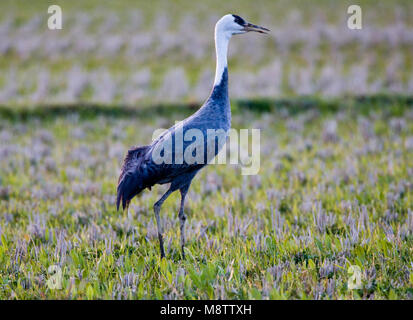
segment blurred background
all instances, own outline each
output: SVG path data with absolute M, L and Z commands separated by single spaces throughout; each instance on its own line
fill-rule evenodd
M 133 1 L 129 0 L 109 1 L 43 1 L 16 1 L 2 0 L 0 4 L 0 104 L 62 104 L 84 102 L 109 104 L 114 103 L 133 105 L 164 102 L 197 102 L 205 99 L 211 87 L 215 68 L 213 29 L 217 20 L 226 13 L 236 13 L 248 20 L 272 29 L 268 36 L 247 35 L 233 39 L 229 48 L 230 90 L 231 98 L 288 97 L 298 95 L 316 95 L 332 97 L 383 93 L 404 94 L 413 93 L 413 1 L 357 1 L 363 11 L 362 30 L 348 30 L 347 25 L 347 8 L 354 2 L 321 0 L 315 1 L 275 0 L 265 1 L 235 0 L 199 2 L 185 1 Z M 47 26 L 47 7 L 52 4 L 61 5 L 63 13 L 63 30 L 49 30 Z
M 413 0 L 381 1 L 216 0 L 208 1 L 65 0 L 0 0 L 0 299 L 367 299 L 413 299 Z M 272 30 L 269 35 L 249 34 L 232 38 L 229 50 L 229 70 L 233 129 L 260 129 L 260 173 L 243 177 L 240 164 L 207 166 L 194 180 L 187 198 L 186 213 L 187 260 L 181 260 L 178 232 L 179 193 L 174 193 L 163 206 L 161 218 L 165 228 L 166 259 L 160 263 L 156 222 L 152 207 L 166 190 L 166 185 L 156 187 L 133 200 L 128 212 L 116 212 L 116 188 L 123 157 L 131 145 L 148 145 L 155 129 L 166 128 L 190 115 L 207 98 L 212 86 L 215 68 L 213 32 L 216 21 L 229 12 Z M 59 4 L 63 11 L 63 30 L 47 30 L 48 5 Z M 347 7 L 353 3 L 362 6 L 362 30 L 347 29 Z M 363 289 L 349 290 L 347 269 L 354 264 L 362 268 Z M 50 266 L 59 266 L 63 274 L 62 290 L 51 290 L 47 284 Z

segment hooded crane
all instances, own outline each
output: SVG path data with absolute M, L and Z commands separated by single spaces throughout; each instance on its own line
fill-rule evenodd
M 173 126 L 156 139 L 150 145 L 135 147 L 129 150 L 124 160 L 117 186 L 117 211 L 121 202 L 123 210 L 127 209 L 132 198 L 146 188 L 150 190 L 153 185 L 170 183 L 170 187 L 166 192 L 154 205 L 154 212 L 156 217 L 161 259 L 165 256 L 163 241 L 163 228 L 160 217 L 160 210 L 163 203 L 173 191 L 179 190 L 181 195 L 180 207 L 178 215 L 180 224 L 180 230 L 182 257 L 184 259 L 185 234 L 184 229 L 186 218 L 184 211 L 185 198 L 192 180 L 197 173 L 201 169 L 218 154 L 228 136 L 231 123 L 231 111 L 228 93 L 227 53 L 229 41 L 232 35 L 243 34 L 251 31 L 265 33 L 268 29 L 249 23 L 237 15 L 227 14 L 215 24 L 216 72 L 213 88 L 209 97 L 200 109 L 189 117 Z M 193 140 L 181 139 L 189 132 L 192 138 L 197 137 L 196 133 L 200 133 L 202 139 L 197 139 L 202 148 L 194 148 Z M 201 149 L 203 154 L 194 161 L 193 154 L 194 149 L 197 153 Z M 220 133 L 210 137 L 209 130 Z

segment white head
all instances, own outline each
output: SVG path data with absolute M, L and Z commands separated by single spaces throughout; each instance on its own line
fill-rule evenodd
M 214 84 L 215 86 L 221 82 L 223 72 L 227 66 L 227 52 L 229 40 L 232 35 L 246 33 L 252 31 L 261 33 L 265 33 L 270 30 L 263 27 L 258 26 L 247 22 L 242 18 L 236 15 L 231 14 L 227 14 L 220 19 L 216 24 L 215 29 L 215 37 L 217 60 L 216 72 Z
M 231 14 L 227 14 L 220 19 L 216 24 L 215 29 L 215 35 L 219 34 L 225 36 L 223 37 L 229 38 L 233 35 L 237 34 L 241 34 L 253 31 L 261 33 L 266 33 L 266 31 L 270 31 L 268 29 L 249 23 L 239 16 Z

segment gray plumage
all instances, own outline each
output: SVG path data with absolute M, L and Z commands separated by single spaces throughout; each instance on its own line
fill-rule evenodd
M 229 14 L 221 18 L 215 26 L 215 44 L 217 56 L 217 65 L 214 86 L 209 97 L 200 109 L 188 118 L 170 128 L 157 139 L 147 146 L 135 147 L 129 150 L 124 160 L 120 176 L 118 181 L 116 206 L 118 210 L 121 203 L 123 209 L 128 208 L 131 200 L 146 188 L 151 189 L 152 185 L 170 183 L 169 189 L 154 205 L 154 210 L 157 223 L 161 257 L 165 256 L 163 244 L 163 227 L 159 215 L 162 204 L 172 192 L 179 190 L 181 194 L 181 201 L 178 215 L 180 223 L 181 246 L 183 259 L 185 256 L 184 248 L 185 242 L 184 228 L 186 217 L 184 210 L 185 198 L 191 183 L 197 172 L 216 156 L 225 143 L 222 139 L 228 137 L 231 121 L 231 112 L 228 94 L 227 50 L 229 40 L 232 35 L 245 33 L 251 31 L 265 33 L 268 29 L 251 24 L 238 16 Z M 170 161 L 159 162 L 159 150 L 165 149 L 167 143 L 171 143 L 171 157 Z M 192 129 L 196 129 L 203 139 L 197 140 L 199 136 L 192 136 Z M 194 140 L 188 141 L 182 137 L 187 138 L 186 133 L 190 134 Z M 194 156 L 186 159 L 186 150 Z M 176 141 L 180 141 L 181 148 L 175 148 Z M 191 148 L 194 143 L 204 148 Z M 208 134 L 212 131 L 216 134 L 212 137 Z M 201 157 L 192 154 L 202 152 Z
M 207 159 L 205 154 L 203 163 L 188 164 L 184 158 L 182 164 L 175 164 L 175 138 L 177 127 L 176 125 L 169 129 L 158 138 L 153 141 L 151 145 L 135 147 L 129 150 L 124 160 L 118 183 L 117 194 L 117 209 L 122 201 L 123 210 L 127 207 L 132 198 L 146 188 L 150 189 L 153 185 L 171 183 L 171 189 L 174 191 L 190 184 L 193 178 L 200 169 L 206 165 Z M 228 73 L 226 69 L 220 84 L 214 87 L 209 97 L 202 107 L 195 113 L 183 121 L 183 136 L 190 129 L 197 129 L 203 132 L 204 139 L 204 150 L 207 150 L 207 130 L 210 129 L 229 131 L 231 120 L 231 112 L 228 94 Z M 153 150 L 163 142 L 168 133 L 172 138 L 172 164 L 158 164 L 153 160 L 152 155 Z M 192 141 L 183 141 L 183 152 L 192 143 Z M 219 148 L 215 148 L 215 155 L 219 152 Z M 218 140 L 215 145 L 218 147 Z
M 179 214 L 181 237 L 182 256 L 185 257 L 184 248 L 184 227 L 186 216 L 183 211 L 185 198 L 190 185 L 197 172 L 207 164 L 207 130 L 211 129 L 228 131 L 231 123 L 231 112 L 228 94 L 228 73 L 226 67 L 225 69 L 220 84 L 215 86 L 205 104 L 195 113 L 183 121 L 182 133 L 184 137 L 187 131 L 191 129 L 197 129 L 201 131 L 204 137 L 204 152 L 202 163 L 188 163 L 183 156 L 183 163 L 175 163 L 175 140 L 177 125 L 170 128 L 149 146 L 141 146 L 130 149 L 125 157 L 118 183 L 117 192 L 117 200 L 116 204 L 118 209 L 121 202 L 123 209 L 127 208 L 132 198 L 134 197 L 146 188 L 151 189 L 152 185 L 170 183 L 169 189 L 154 206 L 154 209 L 158 227 L 158 236 L 160 244 L 161 257 L 165 256 L 163 245 L 163 232 L 159 215 L 160 208 L 168 196 L 173 192 L 179 189 L 181 194 L 181 204 Z M 160 145 L 169 133 L 172 138 L 172 156 L 173 162 L 170 164 L 163 163 L 159 164 L 155 163 L 152 156 L 154 149 Z M 221 147 L 216 137 L 214 155 L 217 155 Z M 183 140 L 183 153 L 192 142 Z

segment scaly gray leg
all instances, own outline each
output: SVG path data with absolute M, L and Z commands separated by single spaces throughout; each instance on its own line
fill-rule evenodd
M 158 235 L 160 246 L 160 250 L 161 258 L 164 258 L 165 256 L 164 248 L 163 243 L 163 227 L 160 219 L 160 215 L 159 215 L 161 207 L 163 203 L 168 197 L 172 192 L 170 188 L 154 205 L 154 210 L 157 223 Z
M 180 226 L 180 230 L 181 244 L 182 256 L 184 260 L 185 258 L 185 254 L 184 250 L 185 242 L 185 232 L 184 228 L 186 219 L 187 218 L 184 212 L 184 206 L 185 198 L 189 188 L 189 185 L 186 185 L 186 186 L 180 189 L 181 197 L 181 201 L 179 213 L 178 218 L 179 216 Z

